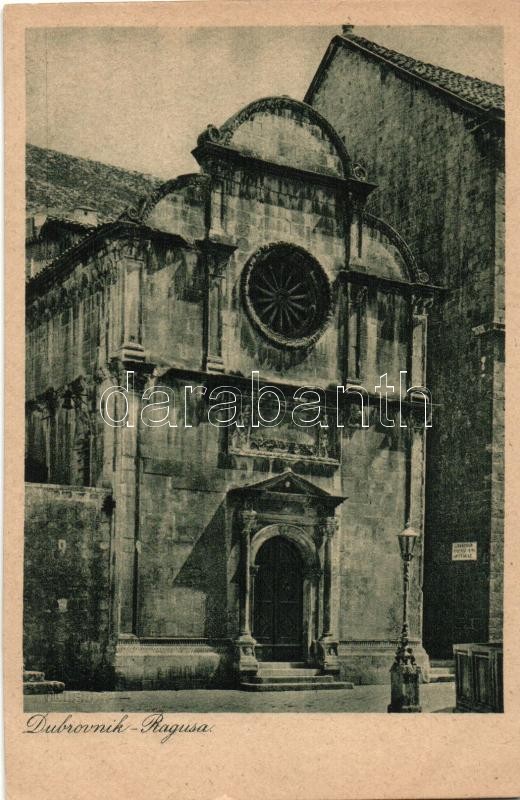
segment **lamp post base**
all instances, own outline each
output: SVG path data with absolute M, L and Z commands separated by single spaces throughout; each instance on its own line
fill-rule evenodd
M 242 633 L 234 643 L 235 647 L 235 668 L 240 680 L 248 679 L 258 672 L 258 662 L 255 656 L 255 650 L 256 640 L 248 633 Z
M 420 703 L 419 687 L 421 675 L 421 668 L 415 664 L 394 662 L 390 671 L 391 677 L 391 702 L 388 707 L 388 713 L 419 713 L 422 711 Z

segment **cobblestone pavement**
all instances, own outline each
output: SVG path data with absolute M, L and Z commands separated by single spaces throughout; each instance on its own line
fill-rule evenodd
M 62 695 L 24 696 L 24 711 L 29 712 L 43 711 L 52 712 L 110 712 L 114 711 L 135 712 L 149 712 L 153 711 L 190 713 L 243 712 L 265 713 L 270 712 L 375 712 L 386 713 L 390 695 L 390 687 L 386 685 L 371 685 L 367 686 L 355 686 L 352 690 L 271 692 L 265 693 L 249 693 L 236 690 L 202 690 L 111 692 L 65 691 Z M 421 686 L 421 704 L 424 712 L 451 713 L 455 705 L 455 687 L 453 683 L 440 683 Z

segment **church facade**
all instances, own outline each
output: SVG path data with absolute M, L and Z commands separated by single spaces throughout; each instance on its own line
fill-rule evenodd
M 430 663 L 423 641 L 424 582 L 430 580 L 442 534 L 433 531 L 440 478 L 428 459 L 449 461 L 435 402 L 445 375 L 435 354 L 430 369 L 430 319 L 445 319 L 446 273 L 419 248 L 412 224 L 394 218 L 399 202 L 388 206 L 388 176 L 357 115 L 355 135 L 334 111 L 330 86 L 340 98 L 335 51 L 303 102 L 279 96 L 251 102 L 218 128 L 210 125 L 200 136 L 193 152 L 201 170 L 153 187 L 110 221 L 99 222 L 90 208 L 31 217 L 28 232 L 26 429 L 25 663 L 75 687 L 130 688 L 237 685 L 262 671 L 262 663 L 298 663 L 351 683 L 386 683 L 402 621 L 402 566 L 396 536 L 409 524 L 419 535 L 412 571 L 409 601 L 411 644 L 427 681 Z M 241 398 L 230 425 L 215 424 L 217 402 Z M 315 425 L 307 412 L 295 425 L 295 407 L 312 399 L 321 411 Z M 476 342 L 495 343 L 496 329 L 485 329 Z M 454 305 L 448 324 L 457 325 Z

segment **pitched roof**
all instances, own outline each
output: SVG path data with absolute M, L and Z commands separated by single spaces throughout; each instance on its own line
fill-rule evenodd
M 91 207 L 97 211 L 100 221 L 113 221 L 129 206 L 133 206 L 143 195 L 147 195 L 163 183 L 161 179 L 94 161 L 27 144 L 26 149 L 26 205 L 28 214 L 43 208 L 50 208 L 68 211 L 80 207 Z
M 430 64 L 390 49 L 384 46 L 348 31 L 339 36 L 334 37 L 305 97 L 306 102 L 311 102 L 313 94 L 320 80 L 323 70 L 338 46 L 354 49 L 389 65 L 403 75 L 417 79 L 449 98 L 477 111 L 487 112 L 503 119 L 504 103 L 504 90 L 502 86 L 452 71 L 446 68 Z

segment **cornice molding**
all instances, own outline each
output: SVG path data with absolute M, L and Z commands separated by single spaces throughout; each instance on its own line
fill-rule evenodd
M 364 201 L 372 191 L 376 188 L 376 184 L 350 176 L 346 177 L 335 176 L 327 173 L 316 172 L 298 167 L 261 159 L 260 157 L 247 154 L 235 148 L 210 141 L 206 141 L 191 152 L 201 166 L 211 172 L 216 171 L 213 162 L 230 163 L 236 167 L 259 172 L 266 172 L 292 180 L 316 184 L 334 189 L 346 196 L 350 195 Z
M 165 240 L 188 249 L 193 249 L 193 244 L 189 242 L 180 235 L 162 232 L 144 225 L 122 220 L 118 220 L 98 227 L 95 231 L 65 251 L 46 267 L 26 282 L 26 298 L 27 302 L 37 297 L 41 297 L 48 291 L 56 287 L 56 284 L 68 276 L 79 262 L 84 262 L 95 255 L 109 242 L 136 238 L 142 240 Z

